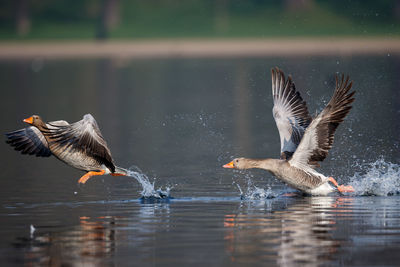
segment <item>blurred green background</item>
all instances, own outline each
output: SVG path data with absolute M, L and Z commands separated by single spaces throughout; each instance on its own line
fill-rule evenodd
M 400 0 L 337 0 L 333 1 L 323 0 L 271 0 L 267 1 L 257 0 L 141 0 L 0 0 L 0 40 L 65 39 L 128 39 L 161 38 L 259 38 L 290 36 L 373 36 L 398 37 L 400 33 Z

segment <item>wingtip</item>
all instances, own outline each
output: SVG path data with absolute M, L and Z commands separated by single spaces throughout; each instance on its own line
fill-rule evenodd
M 278 67 L 276 66 L 272 68 L 271 67 L 271 72 L 274 76 L 275 74 L 278 75 L 282 73 L 284 72 Z

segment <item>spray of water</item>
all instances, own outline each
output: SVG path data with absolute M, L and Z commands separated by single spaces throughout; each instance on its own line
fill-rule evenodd
M 355 194 L 360 196 L 365 195 L 387 196 L 400 194 L 400 165 L 391 162 L 387 162 L 382 158 L 381 158 L 372 163 L 360 165 L 361 171 L 355 173 L 353 177 L 350 178 L 350 183 L 355 189 Z
M 265 188 L 267 189 L 260 188 L 256 186 L 252 186 L 254 187 L 248 187 L 246 193 L 243 195 L 241 195 L 241 199 L 246 200 L 252 200 L 269 199 L 274 198 L 278 196 L 278 193 L 273 191 L 271 188 L 272 187 Z
M 246 190 L 242 189 L 239 184 L 235 183 L 239 190 L 241 199 L 244 200 L 258 200 L 274 198 L 278 196 L 279 194 L 280 193 L 276 192 L 269 186 L 265 189 L 258 187 L 257 186 L 253 184 L 251 175 L 246 175 L 247 183 Z
M 142 187 L 142 189 L 141 194 L 142 198 L 146 198 L 163 199 L 170 198 L 170 187 L 168 187 L 164 190 L 163 191 L 160 187 L 157 191 L 154 187 L 154 183 L 155 182 L 151 183 L 147 175 L 142 172 L 138 167 L 134 166 L 133 166 L 129 168 L 128 172 L 128 176 L 132 177 L 137 180 Z

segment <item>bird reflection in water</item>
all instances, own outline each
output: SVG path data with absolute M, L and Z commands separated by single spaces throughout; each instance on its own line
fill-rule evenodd
M 77 263 L 87 266 L 95 266 L 113 254 L 115 246 L 115 231 L 113 227 L 117 218 L 113 216 L 105 216 L 93 218 L 82 216 L 79 219 L 79 225 L 73 227 L 72 229 L 60 232 L 48 232 L 41 235 L 40 229 L 30 238 L 21 238 L 13 245 L 24 249 L 24 261 L 29 266 L 40 266 L 47 265 L 52 266 L 73 265 Z
M 170 226 L 170 212 L 169 205 L 162 203 L 159 204 L 146 204 L 140 205 L 138 209 L 130 207 L 133 215 L 128 217 L 120 216 L 80 216 L 78 224 L 69 227 L 60 225 L 50 226 L 36 225 L 36 231 L 28 238 L 20 238 L 14 243 L 15 247 L 20 248 L 23 253 L 23 263 L 29 266 L 98 266 L 106 265 L 115 261 L 115 255 L 116 247 L 124 248 L 129 245 L 129 250 L 120 249 L 118 257 L 124 255 L 131 256 L 134 250 L 153 246 L 154 239 L 148 237 L 153 235 L 159 228 L 168 231 Z M 137 256 L 147 259 L 153 255 L 143 253 Z
M 300 265 L 316 266 L 322 262 L 333 262 L 335 253 L 341 245 L 341 241 L 334 238 L 333 234 L 335 230 L 336 218 L 351 211 L 353 198 L 311 197 L 313 198 L 291 198 L 286 201 L 276 200 L 266 200 L 261 207 L 253 202 L 242 204 L 237 214 L 226 214 L 224 220 L 224 227 L 228 229 L 225 234 L 226 250 L 232 262 L 252 264 L 254 259 L 258 259 L 257 264 L 261 258 L 267 263 L 274 263 L 283 266 L 296 266 Z M 263 208 L 265 212 L 260 212 Z
M 110 216 L 104 216 L 96 218 L 102 220 L 100 221 L 97 220 L 93 221 L 89 217 L 82 216 L 80 219 L 80 227 L 79 231 L 80 235 L 76 241 L 82 244 L 81 252 L 81 256 L 95 256 L 104 257 L 110 254 L 114 251 L 115 243 L 115 231 L 112 227 L 115 223 L 115 218 Z

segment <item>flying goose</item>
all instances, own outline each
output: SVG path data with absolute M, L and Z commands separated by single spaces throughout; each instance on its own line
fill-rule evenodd
M 111 153 L 102 135 L 95 119 L 89 114 L 85 114 L 82 120 L 70 124 L 63 120 L 56 121 L 45 123 L 38 115 L 34 115 L 29 118 L 22 120 L 32 126 L 11 132 L 6 133 L 7 143 L 14 147 L 15 150 L 19 151 L 23 154 L 35 155 L 39 157 L 45 157 L 54 156 L 68 165 L 80 170 L 88 172 L 77 181 L 83 184 L 87 182 L 92 176 L 110 174 L 114 176 L 127 175 L 127 171 L 114 165 Z
M 336 87 L 332 98 L 319 115 L 312 119 L 307 110 L 306 102 L 301 98 L 300 94 L 296 89 L 291 77 L 286 80 L 283 71 L 277 68 L 271 70 L 272 78 L 272 90 L 274 105 L 273 110 L 273 116 L 277 125 L 279 132 L 281 144 L 281 159 L 259 159 L 237 158 L 227 164 L 223 165 L 224 168 L 246 169 L 257 168 L 266 170 L 290 186 L 312 195 L 326 195 L 337 190 L 340 192 L 352 192 L 355 190 L 350 186 L 339 185 L 332 177 L 327 177 L 315 170 L 319 166 L 319 162 L 324 160 L 333 144 L 334 134 L 338 126 L 344 119 L 352 107 L 351 105 L 354 100 L 353 96 L 355 91 L 349 92 L 352 86 L 347 75 L 346 80 L 343 74 L 340 79 L 336 74 Z M 329 183 L 330 181 L 334 186 Z

